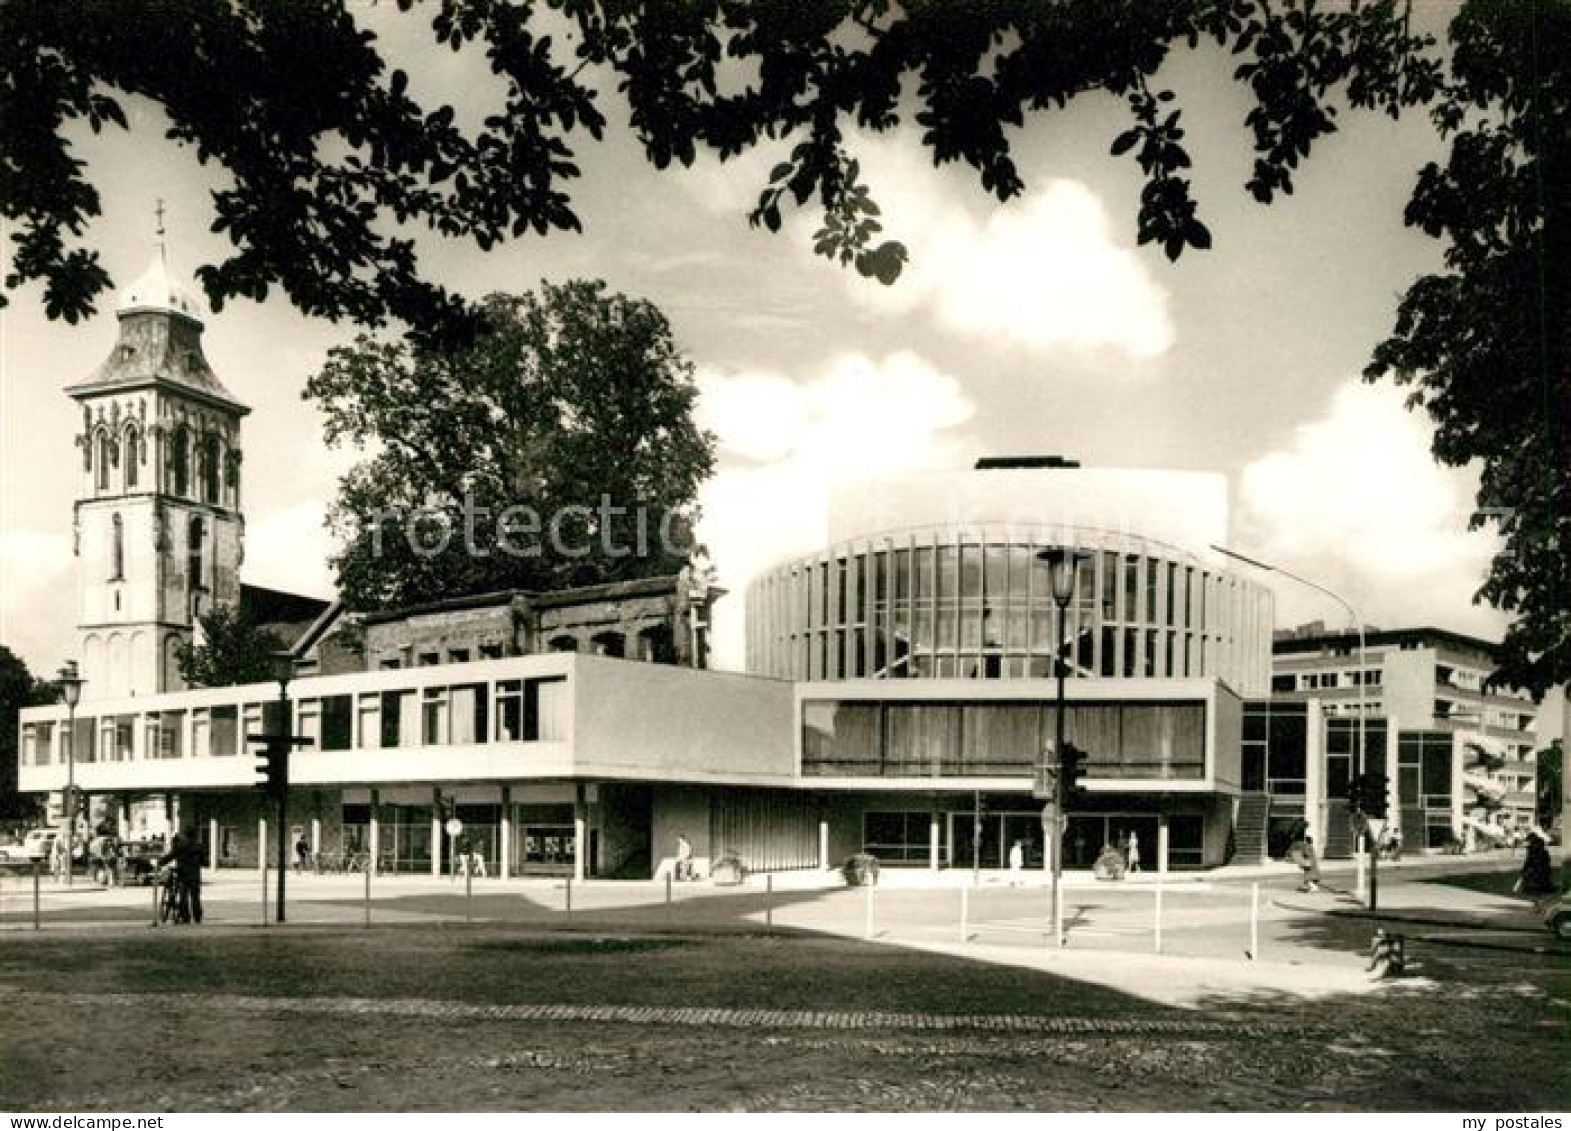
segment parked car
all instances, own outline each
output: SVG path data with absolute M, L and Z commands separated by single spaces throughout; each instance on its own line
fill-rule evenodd
M 1571 893 L 1563 893 L 1546 901 L 1543 910 L 1544 921 L 1549 930 L 1561 940 L 1571 941 Z
M 50 828 L 36 828 L 26 834 L 23 844 L 23 857 L 30 860 L 47 860 L 52 853 L 55 843 L 60 835 L 59 830 Z
M 122 846 L 120 869 L 120 880 L 123 885 L 148 885 L 154 883 L 160 857 L 165 852 L 161 842 L 125 842 Z

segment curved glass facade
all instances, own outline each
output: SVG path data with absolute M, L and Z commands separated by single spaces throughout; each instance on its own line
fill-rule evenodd
M 987 526 L 972 529 L 920 528 L 856 539 L 776 567 L 754 580 L 747 593 L 748 671 L 792 680 L 899 679 L 1029 679 L 1055 676 L 1055 657 L 1062 657 L 1069 677 L 1150 679 L 1220 678 L 1241 695 L 1263 696 L 1269 689 L 1272 607 L 1270 591 L 1163 543 L 1111 532 L 1077 529 L 1030 532 Z M 1088 552 L 1063 618 L 1052 599 L 1049 571 L 1036 554 L 1065 545 Z

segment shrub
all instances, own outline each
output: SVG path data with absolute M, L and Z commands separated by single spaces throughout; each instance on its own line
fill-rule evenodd
M 876 857 L 867 853 L 857 853 L 848 858 L 841 868 L 842 874 L 848 886 L 860 886 L 877 883 L 880 865 Z

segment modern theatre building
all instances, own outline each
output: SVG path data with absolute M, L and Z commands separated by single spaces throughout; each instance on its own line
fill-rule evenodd
M 185 689 L 173 658 L 211 606 L 241 601 L 240 404 L 205 362 L 195 304 L 168 280 L 161 258 L 121 303 L 119 340 L 94 378 L 69 390 L 84 412 L 77 521 L 82 701 L 22 713 L 19 788 L 60 798 L 71 781 L 84 796 L 81 825 L 115 824 L 129 838 L 195 827 L 214 866 L 253 867 L 279 832 L 328 860 L 358 859 L 383 872 L 441 873 L 453 864 L 444 820 L 455 815 L 491 873 L 647 877 L 666 867 L 680 833 L 693 844 L 699 869 L 729 853 L 751 869 L 826 868 L 863 849 L 888 862 L 934 868 L 1001 867 L 1014 840 L 1042 863 L 1041 803 L 1031 793 L 1064 686 L 1066 737 L 1087 752 L 1087 797 L 1067 821 L 1066 864 L 1086 866 L 1104 843 L 1135 833 L 1150 868 L 1222 864 L 1239 802 L 1242 699 L 1270 693 L 1271 595 L 1203 555 L 1226 531 L 1226 483 L 1214 474 L 1082 470 L 1058 460 L 983 461 L 977 469 L 872 483 L 831 502 L 824 549 L 768 569 L 746 591 L 746 673 L 708 671 L 705 645 L 716 589 L 703 571 L 560 593 L 486 593 L 349 621 L 337 606 L 294 605 L 295 669 L 286 689 L 294 731 L 309 742 L 292 756 L 287 827 L 281 831 L 254 785 L 254 745 L 277 684 Z M 1055 600 L 1042 553 L 1080 551 L 1072 587 Z

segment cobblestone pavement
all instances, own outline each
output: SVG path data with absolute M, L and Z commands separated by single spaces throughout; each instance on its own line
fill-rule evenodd
M 932 1014 L 908 1012 L 705 1008 L 562 1004 L 486 1005 L 441 1000 L 316 997 L 271 997 L 201 994 L 160 995 L 41 993 L 0 988 L 0 1005 L 9 1010 L 60 1007 L 140 1009 L 150 1005 L 222 1015 L 250 1014 L 335 1015 L 428 1019 L 633 1025 L 672 1028 L 864 1031 L 978 1032 L 1107 1037 L 1134 1035 L 1240 1040 L 1268 1039 L 1292 1033 L 1302 1038 L 1321 1035 L 1321 1026 L 1308 1027 L 1286 1019 L 1280 1022 L 1216 1020 L 1200 1015 L 1172 1018 L 1091 1018 L 1021 1014 Z

